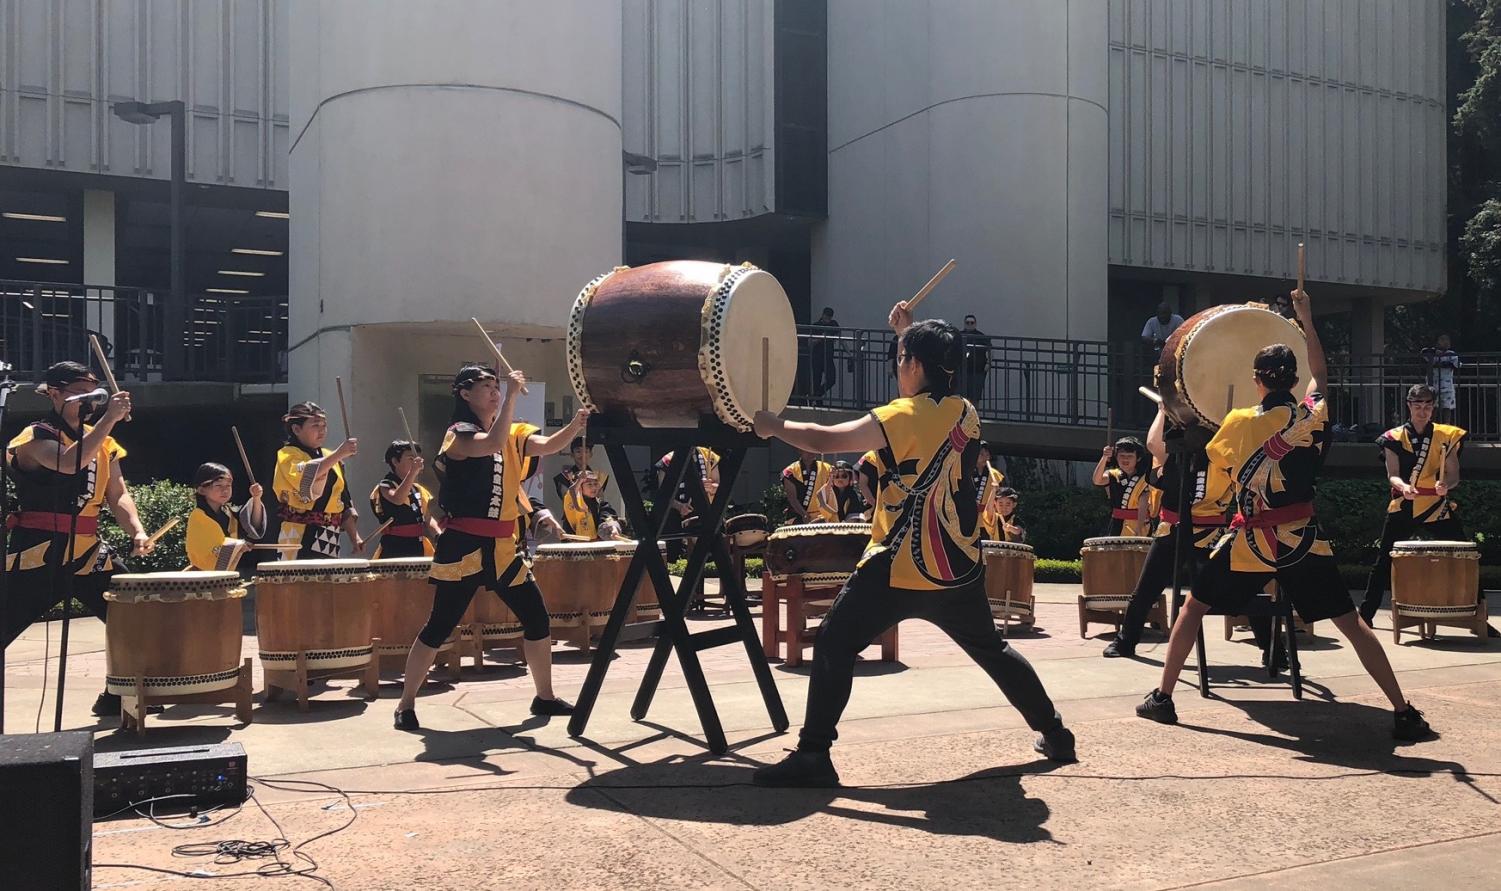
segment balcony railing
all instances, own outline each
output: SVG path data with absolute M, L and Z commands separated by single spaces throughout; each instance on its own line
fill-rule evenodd
M 170 331 L 169 292 L 160 290 L 0 280 L 0 359 L 15 366 L 15 376 L 39 378 L 49 365 L 64 360 L 84 361 L 90 357 L 89 334 L 99 336 L 118 378 L 123 381 L 187 380 L 245 383 L 273 383 L 286 381 L 287 298 L 204 294 L 188 296 L 177 330 Z
M 1040 338 L 992 337 L 968 341 L 959 372 L 960 387 L 988 421 L 1103 427 L 1112 419 L 1117 430 L 1142 432 L 1149 423 L 1156 408 L 1137 392 L 1139 386 L 1150 385 L 1158 354 L 1142 345 Z M 799 326 L 799 369 L 792 400 L 794 406 L 859 410 L 888 401 L 896 396 L 894 336 L 890 330 Z M 1330 408 L 1338 440 L 1367 440 L 1405 419 L 1405 393 L 1411 384 L 1424 381 L 1428 368 L 1420 357 L 1330 356 Z M 1466 355 L 1457 374 L 1454 420 L 1480 441 L 1501 441 L 1501 354 Z

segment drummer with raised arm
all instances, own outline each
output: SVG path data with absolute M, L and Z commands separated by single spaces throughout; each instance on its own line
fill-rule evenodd
M 523 654 L 537 691 L 529 710 L 539 716 L 568 715 L 573 708 L 554 694 L 551 675 L 551 632 L 548 612 L 521 545 L 518 522 L 527 501 L 522 488 L 533 458 L 558 453 L 583 429 L 589 414 L 581 409 L 567 426 L 545 438 L 534 425 L 513 421 L 515 400 L 526 380 L 521 371 L 511 371 L 504 381 L 504 397 L 495 371 L 486 365 L 465 365 L 452 381 L 453 414 L 436 462 L 440 481 L 439 501 L 449 518 L 437 542 L 430 577 L 435 591 L 433 609 L 426 624 L 413 643 L 406 663 L 403 692 L 393 717 L 396 729 L 419 730 L 414 702 L 439 648 L 454 630 L 474 595 L 483 587 L 495 593 L 515 613 L 523 628 Z
M 343 461 L 358 453 L 358 440 L 349 437 L 330 453 L 322 449 L 328 433 L 327 413 L 315 402 L 302 402 L 292 406 L 283 418 L 286 440 L 278 452 L 272 489 L 279 503 L 277 544 L 299 546 L 294 559 L 331 559 L 340 556 L 340 532 L 348 532 L 356 554 L 364 551 L 364 542 L 358 531 L 358 517 L 348 493 Z M 283 559 L 288 559 L 289 549 L 282 552 Z
M 106 618 L 105 590 L 116 568 L 115 555 L 98 533 L 100 511 L 106 500 L 117 523 L 133 538 L 132 555 L 142 556 L 153 550 L 122 475 L 120 461 L 127 453 L 111 436 L 117 424 L 131 414 L 131 401 L 129 392 L 106 393 L 93 373 L 79 363 L 68 361 L 51 365 L 39 390 L 52 403 L 47 417 L 27 425 L 8 444 L 5 456 L 15 487 L 16 512 L 12 513 L 5 571 L 10 572 L 9 596 L 0 648 L 7 647 L 18 635 L 60 601 L 68 588 L 85 609 L 102 620 Z M 99 717 L 120 714 L 120 698 L 105 691 L 97 698 L 92 712 Z
M 442 532 L 432 514 L 432 495 L 417 479 L 425 465 L 420 444 L 404 439 L 392 441 L 385 453 L 388 472 L 372 491 L 369 499 L 376 522 L 381 525 L 389 522 L 371 559 L 388 559 L 433 556 L 433 543 Z
M 566 533 L 589 541 L 621 539 L 618 513 L 610 503 L 601 497 L 601 482 L 598 474 L 593 470 L 585 470 L 576 476 L 563 498 L 563 528 Z
M 1328 542 L 1323 538 L 1313 512 L 1316 479 L 1328 442 L 1330 424 L 1325 396 L 1326 364 L 1306 293 L 1298 289 L 1291 295 L 1307 342 L 1308 382 L 1300 398 L 1292 393 L 1300 378 L 1294 349 L 1280 342 L 1256 352 L 1251 373 L 1260 401 L 1255 407 L 1232 410 L 1205 448 L 1209 473 L 1229 475 L 1237 514 L 1195 582 L 1172 629 L 1159 686 L 1136 708 L 1137 715 L 1164 723 L 1176 723 L 1177 717 L 1171 694 L 1208 611 L 1215 607 L 1233 615 L 1275 579 L 1305 622 L 1328 620 L 1348 639 L 1361 662 L 1394 708 L 1393 738 L 1409 741 L 1424 739 L 1432 733 L 1421 713 L 1407 702 L 1380 642 L 1357 614 Z
M 1019 502 L 1019 492 L 1010 486 L 1002 486 L 994 492 L 982 515 L 983 539 L 989 541 L 1025 543 L 1026 531 L 1017 523 L 1015 515 Z
M 856 420 L 831 426 L 786 421 L 764 410 L 754 416 L 757 435 L 775 437 L 807 453 L 883 450 L 896 470 L 879 492 L 869 545 L 820 627 L 815 644 L 805 720 L 797 750 L 778 764 L 757 770 L 754 782 L 768 786 L 826 786 L 839 784 L 829 752 L 851 691 L 854 662 L 859 651 L 888 628 L 905 619 L 922 618 L 938 625 L 981 666 L 1039 736 L 1033 746 L 1054 761 L 1074 761 L 1074 743 L 1034 669 L 996 630 L 985 591 L 978 505 L 970 472 L 979 449 L 980 422 L 974 407 L 953 391 L 961 354 L 961 334 L 938 319 L 913 324 L 906 302 L 895 305 L 889 319 L 900 340 L 896 361 L 900 397 Z
M 267 513 L 261 499 L 263 489 L 257 482 L 249 486 L 249 500 L 239 508 L 233 508 L 234 478 L 228 466 L 211 462 L 202 464 L 194 473 L 195 507 L 189 516 L 186 537 L 186 549 L 191 569 L 198 571 L 236 571 L 240 560 L 252 543 L 265 534 L 267 526 Z
M 1104 448 L 1092 478 L 1094 485 L 1105 489 L 1111 512 L 1106 535 L 1113 537 L 1138 537 L 1151 535 L 1158 504 L 1159 492 L 1151 487 L 1148 481 L 1148 461 L 1145 447 L 1137 437 L 1127 436 Z

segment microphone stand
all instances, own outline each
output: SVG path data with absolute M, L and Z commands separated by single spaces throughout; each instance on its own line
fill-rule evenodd
M 6 559 L 6 565 L 0 568 L 0 616 L 9 615 L 9 584 L 11 575 L 8 547 L 8 522 L 10 502 L 8 492 L 8 461 L 4 455 L 0 455 L 0 559 Z M 13 366 L 0 360 L 0 430 L 3 432 L 9 394 L 20 385 L 13 381 L 10 376 Z M 5 698 L 5 647 L 0 645 L 0 731 L 4 726 Z
M 72 568 L 76 555 L 76 542 L 78 521 L 83 507 L 81 493 L 71 496 L 69 539 L 63 567 L 65 578 L 63 586 L 64 593 L 57 687 L 55 700 L 54 732 L 61 732 L 71 611 L 77 572 Z M 84 407 L 81 402 L 79 406 L 75 445 L 75 465 L 74 478 L 75 482 L 81 479 L 82 458 L 83 454 L 82 445 L 86 435 L 83 417 Z M 104 546 L 100 539 L 98 547 Z

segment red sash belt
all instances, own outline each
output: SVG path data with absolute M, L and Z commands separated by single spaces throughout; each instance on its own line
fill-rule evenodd
M 1439 494 L 1435 488 L 1431 487 L 1420 487 L 1415 487 L 1416 495 L 1423 496 L 1437 497 Z M 1401 497 L 1401 493 L 1393 491 L 1393 497 Z
M 283 505 L 279 510 L 278 515 L 279 519 L 288 522 L 334 529 L 341 528 L 344 512 L 304 511 L 295 510 Z
M 514 534 L 515 526 L 515 520 L 502 520 L 468 517 L 450 517 L 447 521 L 445 528 L 455 530 L 475 536 L 500 539 L 510 537 Z
M 424 531 L 424 526 L 420 523 L 412 523 L 410 524 L 394 524 L 386 528 L 383 534 L 388 537 L 406 538 L 411 539 L 420 538 Z
M 32 511 L 23 511 L 11 515 L 7 522 L 7 527 L 13 529 L 17 528 L 67 534 L 73 529 L 74 518 L 70 514 Z M 85 536 L 98 537 L 98 517 L 80 517 L 76 519 L 76 534 Z
M 1139 519 L 1139 510 L 1132 508 L 1114 508 L 1111 513 L 1112 518 L 1121 520 L 1132 521 Z
M 1195 515 L 1192 519 L 1193 527 L 1224 527 L 1228 525 L 1227 521 L 1221 516 L 1203 517 Z M 1171 525 L 1177 525 L 1181 516 L 1176 512 L 1166 508 L 1161 509 L 1161 519 Z
M 1314 517 L 1314 506 L 1311 501 L 1264 510 L 1249 518 L 1240 513 L 1236 514 L 1229 526 L 1234 529 L 1248 528 L 1255 529 L 1269 528 L 1290 523 L 1299 520 L 1308 519 Z

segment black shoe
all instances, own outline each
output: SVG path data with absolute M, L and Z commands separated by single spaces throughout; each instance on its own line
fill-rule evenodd
M 1501 638 L 1501 631 L 1499 631 L 1493 626 L 1487 624 L 1487 636 L 1490 638 Z
M 97 717 L 119 717 L 122 705 L 120 696 L 107 692 L 102 692 L 97 697 L 92 707 L 92 714 Z
M 1055 729 L 1039 734 L 1034 742 L 1034 750 L 1050 760 L 1059 763 L 1073 763 L 1077 761 L 1075 750 L 1075 738 L 1071 731 L 1061 725 Z
M 827 752 L 813 752 L 793 750 L 778 764 L 760 767 L 753 774 L 753 784 L 765 787 L 838 787 L 840 783 L 839 776 Z
M 1405 709 L 1394 714 L 1393 738 L 1402 741 L 1412 742 L 1422 740 L 1433 736 L 1433 732 L 1430 726 L 1423 717 L 1423 713 L 1408 703 Z
M 1278 647 L 1278 651 L 1275 668 L 1273 669 L 1274 673 L 1282 673 L 1288 671 L 1290 666 L 1287 649 Z M 1261 654 L 1261 663 L 1263 668 L 1268 667 L 1269 660 L 1267 651 L 1263 650 Z
M 566 716 L 573 714 L 573 706 L 565 701 L 558 698 L 545 700 L 535 696 L 530 707 L 531 714 L 537 716 Z
M 395 729 L 406 731 L 414 731 L 420 729 L 420 724 L 418 720 L 414 709 L 406 709 L 396 708 L 394 715 L 394 720 L 393 722 Z
M 1158 690 L 1154 688 L 1135 709 L 1138 716 L 1166 724 L 1176 724 L 1178 720 L 1175 705 L 1171 697 L 1161 695 Z
M 1102 654 L 1106 658 L 1116 658 L 1120 657 L 1133 658 L 1135 655 L 1135 645 L 1117 638 L 1108 645 Z

